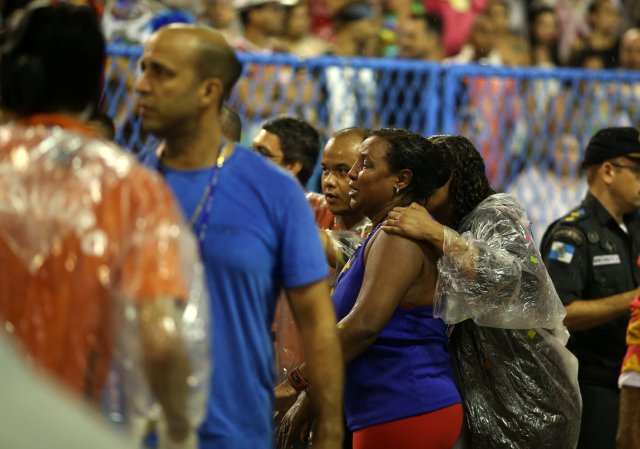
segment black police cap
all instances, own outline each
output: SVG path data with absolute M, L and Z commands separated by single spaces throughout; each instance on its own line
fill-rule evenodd
M 590 140 L 586 148 L 583 164 L 584 168 L 590 165 L 599 164 L 607 160 L 619 157 L 625 157 L 636 160 L 640 163 L 640 134 L 638 130 L 632 127 L 613 127 L 599 130 Z

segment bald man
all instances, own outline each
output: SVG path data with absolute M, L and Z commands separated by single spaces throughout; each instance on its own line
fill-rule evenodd
M 312 192 L 305 194 L 313 210 L 329 263 L 334 269 L 331 277 L 335 277 L 349 257 L 362 242 L 371 228 L 371 220 L 351 208 L 348 193 L 350 189 L 347 174 L 356 161 L 358 149 L 369 133 L 369 129 L 357 128 L 349 128 L 336 132 L 327 142 L 322 155 L 322 173 L 321 182 L 323 194 Z M 274 333 L 276 348 L 276 367 L 279 374 L 289 371 L 304 362 L 304 355 L 300 347 L 296 321 L 292 317 L 289 308 L 284 304 L 279 302 L 276 312 L 276 320 L 274 324 Z M 333 234 L 324 231 L 352 231 Z
M 630 70 L 640 70 L 640 28 L 631 28 L 624 33 L 621 39 L 620 46 L 620 68 Z
M 159 170 L 174 192 L 199 241 L 212 303 L 212 354 L 214 366 L 207 417 L 200 430 L 200 447 L 204 449 L 271 449 L 273 445 L 272 409 L 273 359 L 270 331 L 278 291 L 285 289 L 295 316 L 300 324 L 304 349 L 311 374 L 308 380 L 319 416 L 314 433 L 314 447 L 339 448 L 342 440 L 342 399 L 343 365 L 326 278 L 328 271 L 311 212 L 297 181 L 259 155 L 241 146 L 223 141 L 220 118 L 222 101 L 232 89 L 241 72 L 241 66 L 235 54 L 221 35 L 210 29 L 182 25 L 162 28 L 148 40 L 141 58 L 141 74 L 135 88 L 140 97 L 140 112 L 144 128 L 163 139 L 160 152 L 150 151 L 140 156 L 143 161 Z
M 346 128 L 335 133 L 326 144 L 322 155 L 321 164 L 322 171 L 321 180 L 322 191 L 326 199 L 327 207 L 335 217 L 335 222 L 325 228 L 333 230 L 353 230 L 361 226 L 368 221 L 364 216 L 351 208 L 350 199 L 348 193 L 350 189 L 349 185 L 348 172 L 357 160 L 357 151 L 362 143 L 369 136 L 369 130 L 362 128 Z

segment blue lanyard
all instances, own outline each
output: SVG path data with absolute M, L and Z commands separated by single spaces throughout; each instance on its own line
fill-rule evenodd
M 201 254 L 203 253 L 203 245 L 208 227 L 210 215 L 212 209 L 213 199 L 218 185 L 220 173 L 225 161 L 225 151 L 226 143 L 224 140 L 220 146 L 216 163 L 212 170 L 211 177 L 205 191 L 206 198 L 201 199 L 194 212 L 195 216 L 190 220 L 194 234 L 197 236 Z M 164 178 L 164 171 L 160 163 L 159 169 Z M 198 215 L 201 216 L 198 227 Z M 200 213 L 199 208 L 202 208 Z
M 213 169 L 210 181 L 208 187 L 208 194 L 206 199 L 204 208 L 202 212 L 199 227 L 197 227 L 197 219 L 193 224 L 193 230 L 198 239 L 199 244 L 202 254 L 203 245 L 208 227 L 210 214 L 211 213 L 214 195 L 219 181 L 219 177 L 224 161 L 223 157 L 221 155 Z

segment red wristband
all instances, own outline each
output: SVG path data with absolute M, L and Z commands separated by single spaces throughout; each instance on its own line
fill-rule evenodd
M 288 380 L 291 386 L 299 393 L 305 391 L 309 388 L 309 384 L 302 376 L 298 368 L 295 368 L 288 373 Z

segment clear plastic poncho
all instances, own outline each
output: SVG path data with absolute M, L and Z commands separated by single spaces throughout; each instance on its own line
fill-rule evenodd
M 328 230 L 326 232 L 330 239 L 335 253 L 335 266 L 331 267 L 335 276 L 340 272 L 357 249 L 361 246 L 371 229 L 371 221 L 367 219 L 352 230 L 348 231 L 336 231 Z
M 208 300 L 196 243 L 161 178 L 138 165 L 131 156 L 112 144 L 55 127 L 10 125 L 0 127 L 0 323 L 36 365 L 75 392 L 99 405 L 101 401 L 112 417 L 126 425 L 136 418 L 146 418 L 156 406 L 143 371 L 142 356 L 149 347 L 143 344 L 143 338 L 161 341 L 169 332 L 180 332 L 182 353 L 189 359 L 188 375 L 184 380 L 190 390 L 187 398 L 189 418 L 194 428 L 203 420 L 210 372 Z M 150 322 L 141 309 L 164 318 Z
M 569 335 L 563 324 L 565 311 L 531 237 L 530 224 L 525 212 L 513 195 L 495 194 L 486 199 L 464 218 L 458 233 L 445 227 L 443 255 L 438 262 L 439 278 L 436 289 L 434 315 L 454 326 L 451 337 L 452 356 L 464 405 L 467 432 L 466 446 L 473 449 L 575 449 L 578 439 L 581 411 L 581 399 L 577 381 L 577 359 L 564 347 Z

